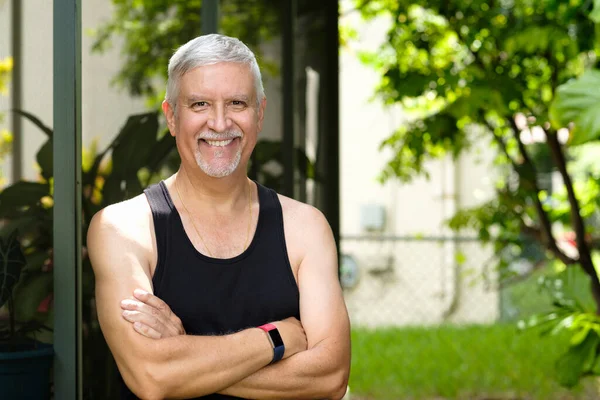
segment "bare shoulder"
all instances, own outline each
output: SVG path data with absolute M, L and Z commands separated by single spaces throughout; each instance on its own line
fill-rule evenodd
M 313 206 L 293 199 L 282 195 L 278 194 L 279 199 L 282 206 L 284 225 L 288 225 L 296 230 L 302 230 L 305 234 L 309 232 L 313 234 L 325 234 L 331 232 L 329 224 L 324 215 L 320 210 Z
M 296 277 L 300 266 L 309 253 L 328 253 L 335 254 L 335 241 L 329 224 L 322 212 L 315 207 L 290 198 L 282 195 L 278 195 L 282 208 L 284 224 L 284 233 L 288 255 L 295 275 Z
M 106 231 L 108 231 L 119 236 L 129 236 L 133 233 L 137 233 L 142 230 L 147 230 L 148 222 L 151 212 L 148 202 L 143 194 L 119 203 L 112 204 L 106 207 L 94 215 L 90 224 L 89 233 L 94 234 L 101 234 Z
M 93 262 L 99 259 L 102 253 L 111 252 L 124 255 L 133 254 L 139 259 L 149 258 L 152 253 L 153 239 L 153 230 L 151 210 L 144 194 L 131 199 L 108 206 L 96 213 L 90 223 L 87 236 L 87 243 L 94 268 L 105 263 Z

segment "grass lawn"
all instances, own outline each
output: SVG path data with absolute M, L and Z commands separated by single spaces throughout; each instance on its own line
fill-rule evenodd
M 428 328 L 391 328 L 372 330 L 357 328 L 352 331 L 352 367 L 350 381 L 351 400 L 362 399 L 515 399 L 539 400 L 596 399 L 600 396 L 593 394 L 591 384 L 569 391 L 560 387 L 554 380 L 554 361 L 563 352 L 566 344 L 554 337 L 541 337 L 534 331 L 519 333 L 513 323 L 490 326 L 474 326 L 462 327 L 444 326 Z

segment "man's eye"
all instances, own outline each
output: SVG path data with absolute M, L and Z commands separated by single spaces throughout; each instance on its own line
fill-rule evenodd
M 205 107 L 207 104 L 207 102 L 203 101 L 197 101 L 199 102 L 195 102 L 191 105 L 194 107 Z
M 232 101 L 232 105 L 238 107 L 242 107 L 246 105 L 247 104 L 243 101 L 236 100 Z

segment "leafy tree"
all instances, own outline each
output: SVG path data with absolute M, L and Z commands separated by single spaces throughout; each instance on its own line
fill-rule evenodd
M 504 173 L 497 185 L 495 198 L 478 207 L 459 211 L 449 223 L 455 229 L 471 228 L 476 230 L 480 239 L 495 244 L 502 272 L 507 272 L 507 266 L 515 256 L 525 256 L 532 246 L 539 246 L 547 257 L 558 259 L 568 266 L 579 266 L 589 275 L 593 296 L 600 311 L 600 284 L 591 256 L 592 249 L 597 245 L 593 233 L 593 217 L 597 216 L 598 197 L 591 195 L 600 182 L 599 176 L 574 177 L 569 172 L 569 148 L 560 141 L 559 129 L 585 106 L 577 102 L 568 112 L 554 119 L 559 125 L 551 124 L 552 101 L 563 93 L 570 92 L 584 94 L 598 87 L 596 71 L 588 72 L 582 82 L 559 88 L 571 79 L 578 77 L 597 62 L 596 26 L 589 16 L 593 6 L 590 1 L 527 0 L 493 1 L 474 0 L 455 1 L 360 0 L 356 2 L 364 17 L 369 18 L 385 13 L 394 21 L 388 33 L 388 39 L 376 53 L 362 55 L 383 76 L 376 92 L 387 104 L 399 103 L 416 118 L 392 134 L 382 145 L 395 151 L 383 174 L 383 180 L 394 176 L 407 181 L 420 174 L 426 174 L 424 161 L 450 154 L 456 157 L 486 136 L 498 150 L 497 161 Z M 578 256 L 567 255 L 558 245 L 553 226 L 556 221 L 572 226 Z M 541 184 L 540 173 L 543 169 L 559 171 L 565 185 L 565 192 L 552 193 Z M 600 133 L 598 114 L 590 111 L 578 129 L 589 135 Z M 526 129 L 542 131 L 545 141 L 534 146 L 525 145 L 520 133 Z M 576 142 L 578 138 L 571 129 L 571 141 Z

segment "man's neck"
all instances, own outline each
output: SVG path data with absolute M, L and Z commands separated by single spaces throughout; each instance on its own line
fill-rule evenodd
M 249 184 L 247 176 L 242 168 L 226 177 L 220 178 L 216 178 L 208 176 L 198 168 L 191 172 L 182 165 L 177 173 L 171 177 L 173 185 L 176 185 L 186 205 L 191 210 L 212 210 L 220 213 L 229 213 L 240 208 L 245 209 L 248 199 Z

